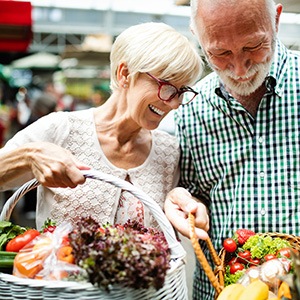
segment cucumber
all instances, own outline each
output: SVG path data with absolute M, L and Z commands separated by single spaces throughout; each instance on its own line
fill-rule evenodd
M 3 257 L 12 257 L 14 258 L 16 256 L 17 252 L 2 251 L 0 251 L 0 259 Z
M 15 252 L 0 251 L 0 268 L 3 268 L 12 267 L 14 262 L 14 259 L 17 253 Z
M 12 267 L 14 262 L 14 260 L 12 259 L 8 259 L 4 260 L 0 260 L 0 268 L 5 268 Z

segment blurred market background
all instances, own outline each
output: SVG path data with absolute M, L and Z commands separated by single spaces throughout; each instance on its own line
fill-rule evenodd
M 147 21 L 164 22 L 172 26 L 185 35 L 196 45 L 201 53 L 196 40 L 189 30 L 189 17 L 190 13 L 189 0 L 153 0 L 149 1 L 137 0 L 38 0 L 27 1 L 0 0 L 0 147 L 15 133 L 36 119 L 55 110 L 72 111 L 100 105 L 109 97 L 109 55 L 112 44 L 116 36 L 129 26 Z M 284 12 L 281 17 L 279 36 L 283 42 L 288 48 L 300 51 L 300 0 L 283 0 Z M 23 226 L 34 226 L 35 212 L 34 204 L 24 200 L 19 202 L 12 215 L 12 221 Z M 171 113 L 161 123 L 161 128 L 173 134 L 174 130 Z M 0 193 L 0 208 L 11 195 L 13 191 Z M 192 282 L 191 273 L 188 273 L 188 282 Z M 189 259 L 189 265 L 193 268 L 193 259 Z
M 109 55 L 111 46 L 116 36 L 126 28 L 137 23 L 148 21 L 164 22 L 174 27 L 188 37 L 192 43 L 198 44 L 189 29 L 189 0 L 154 0 L 150 1 L 134 0 L 36 0 L 28 1 L 0 0 L 0 145 L 27 123 L 33 103 L 43 93 L 51 94 L 57 101 L 56 110 L 77 110 L 92 106 L 101 105 L 107 98 L 109 94 Z M 300 50 L 300 0 L 283 0 L 284 12 L 281 19 L 279 35 L 283 42 L 291 49 Z M 165 128 L 172 133 L 173 128 Z M 48 105 L 44 98 L 43 105 Z M 43 113 L 48 113 L 45 108 Z

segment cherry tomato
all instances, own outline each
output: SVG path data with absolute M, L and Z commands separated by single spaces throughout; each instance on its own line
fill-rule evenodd
M 17 236 L 8 242 L 6 246 L 6 251 L 13 252 L 18 252 L 27 244 L 33 240 L 36 236 L 40 235 L 40 233 L 38 230 L 34 229 L 30 229 L 24 232 L 24 233 Z
M 292 267 L 291 259 L 290 259 L 283 257 L 282 258 L 278 258 L 278 259 L 284 266 L 285 270 L 287 270 L 287 272 L 290 272 Z
M 267 254 L 266 256 L 265 254 L 264 260 L 267 261 L 274 259 L 277 259 L 276 255 L 271 254 Z
M 248 250 L 244 250 L 246 251 L 242 251 L 238 252 L 238 262 L 245 264 L 248 264 L 251 258 L 251 256 L 252 256 L 250 251 Z
M 261 262 L 260 259 L 256 258 L 250 258 L 249 261 L 250 265 L 249 263 L 249 267 L 255 267 L 259 265 L 260 265 Z
M 231 238 L 228 238 L 224 240 L 223 245 L 224 249 L 228 252 L 235 252 L 237 248 L 237 244 L 235 240 Z
M 233 257 L 228 263 L 229 266 L 233 265 L 233 264 L 238 262 L 238 258 L 237 257 Z
M 56 227 L 56 225 L 51 225 L 43 229 L 43 233 L 49 232 L 52 233 L 55 231 Z
M 276 254 L 276 256 L 280 258 L 281 257 L 289 258 L 290 260 L 291 256 L 291 252 L 292 250 L 295 254 L 299 252 L 295 249 L 290 248 L 286 247 L 286 248 L 279 249 Z
M 244 265 L 238 262 L 230 266 L 230 273 L 233 274 L 234 274 L 238 271 L 240 271 L 244 269 Z

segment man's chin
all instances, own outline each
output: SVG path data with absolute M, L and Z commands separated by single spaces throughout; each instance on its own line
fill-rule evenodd
M 243 96 L 248 96 L 254 93 L 258 90 L 262 83 L 260 85 L 256 85 L 250 84 L 251 83 L 245 84 L 246 83 L 236 85 L 234 84 L 226 84 L 225 82 L 225 86 L 230 90 L 230 92 L 236 95 Z

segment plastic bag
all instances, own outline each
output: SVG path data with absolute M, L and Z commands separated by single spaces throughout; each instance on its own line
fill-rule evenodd
M 23 278 L 50 280 L 83 280 L 87 279 L 86 271 L 74 264 L 74 257 L 72 253 L 72 249 L 68 241 L 68 235 L 72 228 L 71 223 L 64 223 L 57 226 L 53 232 L 46 232 L 38 236 L 19 251 L 14 260 L 13 275 Z

